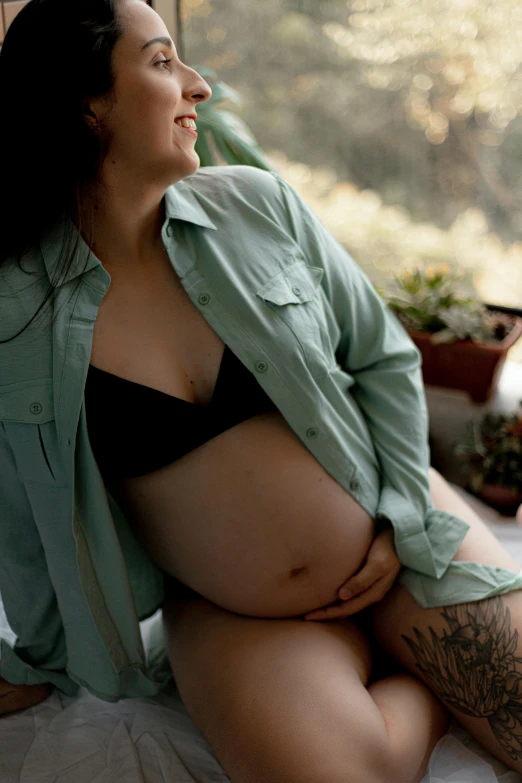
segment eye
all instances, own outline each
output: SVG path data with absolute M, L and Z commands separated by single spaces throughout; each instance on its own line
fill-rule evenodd
M 170 67 L 168 64 L 173 61 L 171 60 L 174 58 L 169 58 L 171 59 L 167 59 L 160 61 L 154 64 L 157 65 L 166 66 L 165 69 L 170 71 Z

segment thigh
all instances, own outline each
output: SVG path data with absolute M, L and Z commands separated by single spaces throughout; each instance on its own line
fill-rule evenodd
M 369 764 L 386 738 L 385 728 L 379 713 L 365 686 L 370 676 L 371 653 L 368 641 L 361 629 L 347 622 L 310 623 L 297 618 L 255 618 L 230 612 L 195 594 L 169 598 L 162 609 L 165 642 L 177 687 L 185 707 L 232 781 L 312 781 L 316 783 L 346 780 L 346 770 Z
M 399 584 L 390 591 L 381 602 L 371 608 L 371 629 L 376 640 L 407 669 L 425 682 L 475 738 L 495 756 L 513 769 L 522 773 L 522 644 L 517 640 L 522 632 L 522 591 L 517 590 L 498 597 L 459 605 L 427 609 L 420 607 L 406 589 Z M 521 566 L 504 548 L 478 516 L 440 476 L 433 476 L 432 495 L 436 507 L 453 513 L 468 522 L 470 528 L 454 559 L 471 561 L 518 571 Z

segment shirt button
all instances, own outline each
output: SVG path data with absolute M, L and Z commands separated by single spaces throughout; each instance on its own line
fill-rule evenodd
M 261 372 L 261 373 L 265 372 L 268 368 L 268 366 L 266 362 L 262 361 L 258 361 L 255 365 L 255 368 L 257 372 Z
M 202 305 L 206 305 L 210 301 L 210 297 L 209 295 L 205 293 L 206 294 L 201 294 L 198 299 L 199 303 Z
M 299 287 L 295 286 L 292 289 L 293 293 L 298 296 L 299 295 L 301 294 L 301 290 Z
M 31 404 L 30 409 L 31 413 L 32 413 L 36 415 L 41 413 L 43 409 L 41 404 L 37 402 L 35 402 Z
M 167 232 L 168 236 L 172 237 L 174 234 L 174 228 L 173 226 L 169 224 L 169 225 L 167 228 Z
M 355 492 L 356 491 L 360 488 L 360 484 L 357 478 L 352 478 L 350 482 L 350 489 Z
M 317 437 L 318 433 L 317 429 L 312 427 L 313 428 L 309 428 L 306 432 L 306 436 L 309 437 L 314 438 L 312 437 Z

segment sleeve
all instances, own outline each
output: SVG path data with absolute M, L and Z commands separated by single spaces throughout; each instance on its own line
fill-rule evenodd
M 66 674 L 67 657 L 64 631 L 54 589 L 49 576 L 45 555 L 29 502 L 25 488 L 18 475 L 14 456 L 3 425 L 0 420 L 0 594 L 10 631 L 0 625 L 0 675 L 11 684 L 33 685 L 49 682 L 69 696 L 77 696 L 79 685 Z M 14 647 L 8 642 L 15 634 L 16 638 Z
M 397 554 L 402 564 L 422 573 L 437 578 L 443 575 L 469 528 L 465 521 L 449 513 L 435 509 L 430 494 L 429 477 L 430 455 L 428 439 L 428 415 L 421 370 L 421 355 L 404 328 L 385 304 L 365 274 L 312 210 L 280 175 L 271 173 L 278 182 L 290 233 L 308 259 L 308 263 L 325 270 L 321 284 L 335 314 L 341 333 L 335 356 L 342 369 L 353 377 L 355 384 L 350 390 L 366 420 L 380 465 L 381 485 L 376 518 L 392 522 Z

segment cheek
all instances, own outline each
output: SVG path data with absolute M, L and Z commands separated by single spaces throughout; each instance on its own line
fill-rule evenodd
M 146 101 L 140 101 L 137 96 L 135 102 L 128 108 L 121 107 L 119 115 L 114 117 L 113 126 L 113 139 L 116 144 L 121 145 L 128 151 L 134 150 L 141 156 L 148 150 L 159 149 L 171 144 L 176 131 L 173 125 L 175 114 L 175 106 L 168 106 L 165 98 L 158 101 L 151 101 L 149 96 Z
M 135 73 L 135 79 L 129 78 L 118 92 L 115 108 L 123 121 L 134 124 L 134 130 L 139 132 L 140 128 L 158 124 L 169 124 L 171 117 L 174 121 L 176 105 L 179 101 L 178 92 L 172 78 L 165 74 L 155 72 L 144 78 Z
M 154 155 L 172 147 L 173 141 L 182 141 L 174 125 L 174 120 L 180 100 L 179 90 L 173 79 L 166 74 L 163 80 L 160 74 L 152 74 L 150 78 L 141 78 L 135 73 L 135 79 L 130 78 L 118 84 L 116 98 L 108 123 L 113 149 L 118 149 L 121 154 L 140 157 Z
M 159 146 L 171 143 L 173 138 L 177 138 L 176 128 L 174 126 L 174 119 L 176 115 L 176 109 L 179 104 L 172 89 L 165 88 L 161 89 L 157 88 L 153 94 L 148 93 L 141 104 L 134 122 L 140 126 L 139 134 L 142 139 L 145 134 L 150 143 Z

